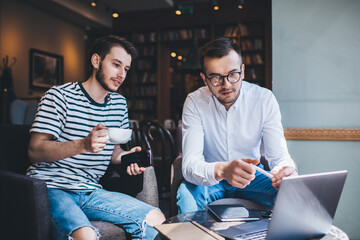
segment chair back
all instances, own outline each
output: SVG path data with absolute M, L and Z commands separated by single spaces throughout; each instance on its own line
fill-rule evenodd
M 21 174 L 25 174 L 26 171 L 30 164 L 27 151 L 30 138 L 30 125 L 18 125 L 4 124 L 0 124 L 0 151 L 1 155 L 0 160 L 0 169 L 2 169 Z
M 149 151 L 152 161 L 154 157 L 154 153 L 157 153 L 158 148 L 155 151 L 155 148 L 160 146 L 161 156 L 160 154 L 161 159 L 165 161 L 165 159 L 170 159 L 170 162 L 174 161 L 175 157 L 176 157 L 175 152 L 175 145 L 174 140 L 170 132 L 166 129 L 160 124 L 156 122 L 152 121 L 140 121 L 140 128 L 141 138 L 145 148 Z
M 19 99 L 16 99 L 10 103 L 10 123 L 13 124 L 21 125 L 25 124 L 26 125 L 30 125 L 33 123 L 38 107 L 38 103 L 29 103 L 23 100 Z
M 160 124 L 156 122 L 152 121 L 140 121 L 140 130 L 144 147 L 148 151 L 157 176 L 160 194 L 169 191 L 170 187 L 170 173 L 171 163 L 176 159 L 174 140 L 170 132 L 166 129 Z
M 167 130 L 168 129 L 176 128 L 176 125 L 174 120 L 170 119 L 166 119 L 165 121 L 164 119 L 164 126 Z

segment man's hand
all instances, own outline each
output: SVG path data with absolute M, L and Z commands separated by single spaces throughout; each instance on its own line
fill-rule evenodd
M 245 188 L 255 177 L 255 169 L 250 164 L 258 165 L 260 161 L 259 159 L 241 159 L 228 162 L 218 162 L 215 166 L 215 178 L 219 181 L 225 179 L 233 186 L 239 188 Z
M 293 176 L 297 176 L 298 175 L 294 167 L 288 166 L 277 166 L 273 168 L 270 173 L 271 174 L 273 175 L 272 182 L 272 186 L 278 189 L 281 183 L 283 177 Z
M 85 150 L 88 152 L 97 153 L 101 151 L 105 148 L 107 141 L 106 134 L 107 136 L 106 128 L 104 125 L 100 124 L 98 124 L 92 129 L 88 135 L 84 140 L 85 146 Z
M 127 168 L 127 173 L 130 175 L 136 175 L 141 174 L 147 169 L 144 167 L 139 167 L 138 164 L 134 163 L 131 163 Z M 121 156 L 135 152 L 139 152 L 141 151 L 141 147 L 135 147 L 128 151 L 124 151 L 122 155 L 121 153 Z

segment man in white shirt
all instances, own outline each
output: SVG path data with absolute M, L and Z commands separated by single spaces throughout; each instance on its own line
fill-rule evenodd
M 177 194 L 179 213 L 201 210 L 208 204 L 218 199 L 229 197 L 234 197 L 252 200 L 261 204 L 272 206 L 279 186 L 283 177 L 297 174 L 295 164 L 288 152 L 281 122 L 281 117 L 278 103 L 270 90 L 243 81 L 245 74 L 245 67 L 242 61 L 239 47 L 227 38 L 219 38 L 208 43 L 201 49 L 200 58 L 202 66 L 201 76 L 206 86 L 188 95 L 184 105 L 182 120 L 183 124 L 183 157 L 182 170 L 185 180 L 180 186 Z M 256 171 L 251 165 L 258 165 L 262 167 L 260 163 L 260 146 L 262 140 L 264 144 L 265 156 L 271 169 L 272 179 Z

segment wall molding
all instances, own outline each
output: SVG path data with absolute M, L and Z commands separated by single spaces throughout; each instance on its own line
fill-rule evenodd
M 311 128 L 285 128 L 284 130 L 285 138 L 288 140 L 321 140 L 342 141 L 360 141 L 360 129 L 345 129 Z

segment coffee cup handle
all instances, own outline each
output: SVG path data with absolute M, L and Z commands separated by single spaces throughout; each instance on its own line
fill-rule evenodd
M 109 134 L 107 128 L 106 130 L 106 137 L 108 141 L 109 139 Z

